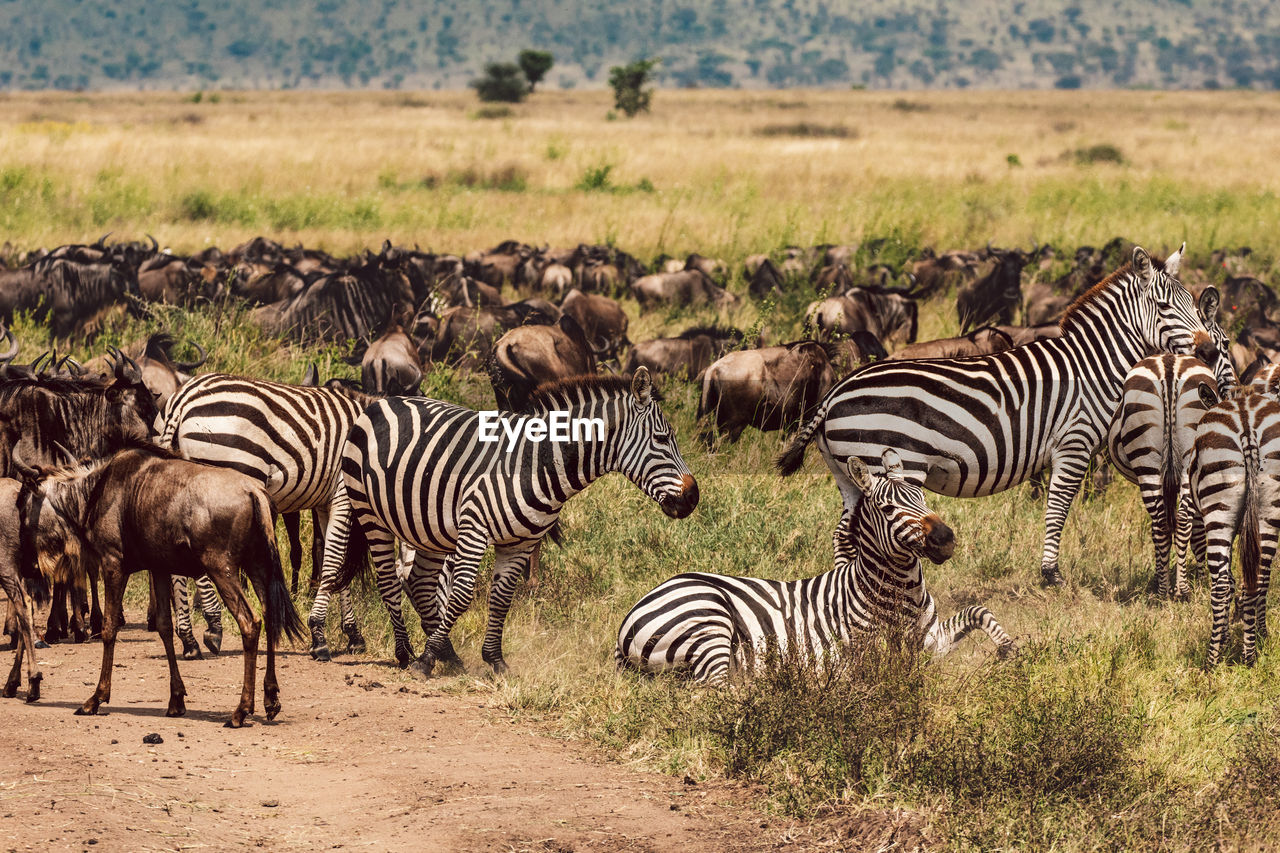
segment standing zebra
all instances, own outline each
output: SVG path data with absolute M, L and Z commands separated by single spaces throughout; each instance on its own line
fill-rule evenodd
M 852 513 L 845 516 L 835 535 L 836 561 L 832 571 L 792 582 L 694 572 L 683 573 L 664 582 L 641 598 L 622 622 L 614 655 L 619 665 L 653 673 L 669 670 L 689 670 L 696 681 L 716 685 L 725 682 L 733 666 L 748 672 L 756 667 L 756 655 L 773 643 L 780 652 L 790 644 L 801 644 L 807 655 L 818 657 L 834 644 L 897 619 L 918 632 L 926 651 L 941 657 L 974 628 L 983 628 L 1003 656 L 1013 649 L 1013 642 L 985 607 L 969 606 L 945 622 L 939 622 L 933 597 L 925 588 L 921 556 L 939 565 L 953 555 L 954 532 L 926 507 L 921 488 L 904 480 L 902 462 L 893 450 L 885 450 L 882 457 L 885 476 L 875 476 L 858 456 L 847 459 L 849 478 L 865 496 Z
M 526 574 L 530 556 L 556 521 L 565 502 L 606 472 L 622 472 L 674 519 L 690 515 L 698 501 L 698 486 L 681 457 L 673 433 L 654 396 L 648 371 L 642 366 L 632 378 L 593 376 L 576 377 L 541 386 L 531 399 L 526 414 L 508 413 L 498 442 L 487 440 L 484 423 L 492 415 L 425 398 L 391 398 L 369 407 L 354 425 L 343 451 L 342 477 L 354 525 L 335 515 L 326 549 L 322 588 L 345 588 L 358 568 L 345 553 L 349 540 L 366 539 L 374 562 L 379 590 L 393 622 L 397 662 L 405 666 L 413 656 L 400 611 L 399 583 L 392 566 L 397 537 L 418 550 L 407 586 L 428 638 L 417 666 L 428 675 L 438 660 L 457 661 L 449 640 L 450 629 L 471 603 L 480 560 L 491 543 L 496 551 L 482 658 L 500 673 L 507 670 L 502 653 L 502 629 L 516 584 Z M 322 599 L 318 596 L 311 615 L 313 630 L 323 623 Z M 555 438 L 557 415 L 574 425 L 572 433 Z M 513 422 L 522 427 L 510 442 L 504 433 Z M 579 433 L 579 423 L 597 424 Z
M 261 481 L 278 512 L 285 514 L 313 510 L 315 554 L 322 554 L 322 538 L 337 486 L 341 448 L 350 428 L 365 407 L 376 400 L 339 381 L 319 387 L 296 386 L 223 374 L 205 374 L 190 381 L 168 400 L 163 416 L 165 423 L 158 443 L 195 461 L 232 468 Z M 211 581 L 202 577 L 197 583 L 208 628 L 205 641 L 215 652 L 221 636 L 221 607 Z M 178 613 L 178 631 L 184 645 L 184 659 L 200 656 L 192 631 L 185 579 L 175 580 L 174 596 Z M 343 627 L 354 651 L 364 649 L 349 598 L 343 597 Z M 302 556 L 299 549 L 289 555 L 296 574 Z
M 1271 565 L 1277 549 L 1277 533 L 1280 528 L 1280 405 L 1269 395 L 1245 388 L 1209 409 L 1199 422 L 1189 469 L 1190 493 L 1204 519 L 1207 542 L 1207 566 L 1211 584 L 1212 627 L 1206 665 L 1212 669 L 1218 662 L 1228 634 L 1230 602 L 1235 594 L 1230 562 L 1233 541 L 1239 533 L 1243 583 L 1240 611 L 1244 622 L 1242 662 L 1251 666 L 1256 659 L 1257 645 L 1266 635 L 1265 612 Z
M 1206 410 L 1238 383 L 1229 355 L 1229 340 L 1217 322 L 1218 291 L 1211 287 L 1202 292 L 1197 307 L 1214 341 L 1218 356 L 1213 369 L 1196 357 L 1166 353 L 1146 358 L 1134 365 L 1125 378 L 1120 400 L 1106 437 L 1109 457 L 1121 475 L 1138 486 L 1144 506 L 1150 517 L 1155 559 L 1154 588 L 1158 596 L 1188 595 L 1185 555 L 1195 520 L 1194 506 L 1187 497 L 1186 473 L 1198 423 Z M 1169 550 L 1172 538 L 1177 557 L 1174 578 L 1170 578 Z
M 1215 348 L 1189 293 L 1176 279 L 1183 248 L 1161 265 L 1138 246 L 1132 260 L 1075 301 L 1061 320 L 1062 336 L 983 356 L 915 361 L 872 363 L 835 385 L 777 461 L 784 477 L 800 469 L 806 445 L 815 437 L 842 494 L 846 513 L 856 508 L 861 490 L 846 476 L 845 461 L 855 455 L 874 465 L 879 447 L 893 447 L 902 457 L 910 479 L 933 491 L 952 497 L 986 496 L 1019 485 L 1047 465 L 1051 467 L 1041 571 L 1046 584 L 1063 583 L 1058 566 L 1059 542 L 1065 519 L 1094 450 L 1100 447 L 1130 367 L 1150 351 L 1196 352 L 1212 364 Z

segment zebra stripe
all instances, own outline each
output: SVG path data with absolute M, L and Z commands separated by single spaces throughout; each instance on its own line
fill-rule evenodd
M 864 496 L 852 514 L 845 515 L 834 537 L 836 554 L 835 568 L 823 574 L 792 582 L 694 572 L 674 576 L 643 596 L 622 621 L 614 656 L 619 666 L 654 673 L 670 670 L 688 671 L 695 681 L 716 685 L 726 682 L 732 670 L 754 671 L 762 651 L 770 646 L 782 651 L 798 645 L 811 658 L 824 654 L 832 645 L 897 619 L 918 633 L 924 648 L 936 657 L 946 654 L 975 627 L 987 632 L 1002 656 L 1013 649 L 1013 642 L 985 607 L 967 607 L 943 623 L 938 620 L 935 601 L 924 585 L 921 556 L 940 564 L 954 552 L 954 534 L 925 504 L 920 488 L 904 480 L 901 461 L 891 449 L 881 456 L 886 476 L 874 476 L 858 457 L 848 459 L 850 479 L 862 488 Z
M 322 540 L 337 485 L 342 445 L 352 424 L 367 405 L 377 400 L 338 382 L 319 387 L 302 387 L 223 374 L 204 374 L 186 383 L 166 404 L 160 444 L 196 461 L 232 468 L 261 482 L 279 513 L 313 512 L 315 541 Z M 174 599 L 178 607 L 178 629 L 187 653 L 199 654 L 191 628 L 185 579 L 175 579 Z M 206 576 L 197 582 L 210 634 L 221 634 L 221 607 L 212 584 Z M 349 596 L 342 597 L 342 624 L 354 646 L 362 646 Z
M 685 518 L 697 504 L 697 485 L 679 453 L 672 429 L 652 394 L 649 373 L 642 367 L 631 380 L 613 377 L 581 377 L 542 387 L 531 402 L 531 414 L 507 417 L 544 416 L 551 411 L 567 411 L 570 418 L 598 418 L 604 421 L 604 440 L 581 434 L 566 442 L 532 441 L 523 432 L 514 445 L 479 440 L 480 412 L 425 398 L 390 398 L 368 408 L 354 424 L 343 452 L 342 480 L 353 521 L 368 542 L 380 590 L 395 632 L 397 660 L 404 666 L 413 657 L 400 611 L 398 582 L 393 567 L 393 545 L 397 537 L 418 550 L 408 581 L 409 593 L 429 638 L 418 665 L 428 674 L 438 659 L 453 659 L 448 632 L 471 603 L 480 560 L 490 544 L 496 550 L 482 658 L 500 672 L 507 668 L 502 655 L 502 628 L 516 584 L 525 575 L 532 553 L 557 520 L 564 503 L 606 472 L 620 471 L 674 518 Z M 334 534 L 325 551 L 324 587 L 343 588 L 357 569 L 343 558 L 339 531 L 355 532 L 335 514 Z M 313 624 L 324 618 L 319 597 L 312 612 Z
M 1130 367 L 1151 351 L 1188 352 L 1194 348 L 1212 361 L 1213 343 L 1188 292 L 1175 278 L 1181 259 L 1181 248 L 1162 265 L 1136 247 L 1133 260 L 1077 300 L 1062 319 L 1063 336 L 1034 342 L 1004 352 L 978 357 L 872 363 L 835 385 L 777 462 L 784 476 L 801 467 L 805 446 L 815 437 L 841 492 L 847 511 L 856 507 L 860 492 L 845 474 L 845 461 L 852 455 L 876 465 L 879 447 L 892 447 L 901 454 L 910 479 L 937 493 L 961 497 L 986 496 L 1022 483 L 1046 466 L 1051 466 L 1041 570 L 1046 583 L 1059 585 L 1058 552 L 1062 526 L 1094 450 L 1101 446 Z
M 1207 409 L 1218 402 L 1221 387 L 1213 371 L 1197 358 L 1166 353 L 1141 360 L 1125 378 L 1121 400 L 1109 429 L 1107 443 L 1110 459 L 1122 476 L 1139 486 L 1142 502 L 1151 519 L 1151 532 L 1154 550 L 1154 587 L 1160 597 L 1189 595 L 1183 556 L 1192 525 L 1190 517 L 1185 521 L 1174 516 L 1190 513 L 1191 501 L 1178 501 L 1187 488 L 1186 473 L 1199 421 Z M 1171 540 L 1176 535 L 1177 568 L 1171 580 L 1169 556 Z
M 1204 518 L 1207 542 L 1207 566 L 1211 583 L 1212 625 L 1206 667 L 1217 665 L 1228 635 L 1230 605 L 1235 593 L 1230 557 L 1234 538 L 1239 534 L 1243 582 L 1240 610 L 1244 623 L 1242 661 L 1249 666 L 1256 662 L 1257 644 L 1266 636 L 1265 611 L 1271 565 L 1276 552 L 1280 512 L 1280 405 L 1270 395 L 1244 388 L 1206 411 L 1198 426 L 1189 470 L 1190 494 Z

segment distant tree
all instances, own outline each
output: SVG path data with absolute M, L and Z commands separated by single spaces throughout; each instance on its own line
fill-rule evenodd
M 554 63 L 553 53 L 531 49 L 527 49 L 520 52 L 518 56 L 518 63 L 529 83 L 529 91 L 532 92 L 543 79 Z
M 513 63 L 490 63 L 485 66 L 484 76 L 472 81 L 469 85 L 476 90 L 480 100 L 488 102 L 504 102 L 515 103 L 523 101 L 529 92 L 530 87 L 520 67 Z
M 624 112 L 629 118 L 642 111 L 649 112 L 653 89 L 644 87 L 649 82 L 651 72 L 661 62 L 660 58 L 639 59 L 625 66 L 615 66 L 610 69 L 609 83 L 614 92 L 616 108 Z

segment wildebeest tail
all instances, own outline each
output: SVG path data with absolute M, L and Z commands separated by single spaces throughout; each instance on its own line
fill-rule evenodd
M 275 536 L 275 514 L 267 497 L 255 490 L 252 497 L 264 538 L 263 547 L 269 562 L 263 589 L 257 590 L 264 607 L 264 619 L 268 642 L 274 646 L 279 643 L 281 630 L 292 640 L 301 641 L 306 636 L 303 624 L 295 609 L 285 577 Z

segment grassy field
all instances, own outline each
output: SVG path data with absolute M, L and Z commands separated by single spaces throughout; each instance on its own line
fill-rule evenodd
M 1074 93 L 659 92 L 652 117 L 607 122 L 604 94 L 541 93 L 503 118 L 479 118 L 474 100 L 463 94 L 209 95 L 5 96 L 0 103 L 0 230 L 16 248 L 147 232 L 181 252 L 262 234 L 342 253 L 390 240 L 459 253 L 511 238 L 552 245 L 610 241 L 642 258 L 700 250 L 739 268 L 745 255 L 786 245 L 892 237 L 900 251 L 1048 241 L 1067 247 L 1125 236 L 1161 252 L 1186 239 L 1194 265 L 1216 246 L 1252 245 L 1263 274 L 1279 254 L 1280 98 L 1262 93 Z M 1119 482 L 1103 497 L 1075 507 L 1063 537 L 1064 590 L 1038 587 L 1043 504 L 1024 488 L 969 502 L 929 495 L 929 503 L 958 533 L 956 557 L 925 574 L 945 616 L 967 603 L 985 603 L 1023 647 L 1017 660 L 997 663 L 985 638 L 972 639 L 937 665 L 884 654 L 883 641 L 856 648 L 818 670 L 784 659 L 757 683 L 714 693 L 614 672 L 611 651 L 621 617 L 641 593 L 671 574 L 690 569 L 792 578 L 827 570 L 839 498 L 814 450 L 803 472 L 783 481 L 770 471 L 780 437 L 748 432 L 739 444 L 707 451 L 694 441 L 697 389 L 667 381 L 665 406 L 703 495 L 692 517 L 672 522 L 622 477 L 605 478 L 565 508 L 566 546 L 546 549 L 542 587 L 521 594 L 507 627 L 511 677 L 496 681 L 481 673 L 479 608 L 461 622 L 454 639 L 473 674 L 436 681 L 446 690 L 473 691 L 507 712 L 602 746 L 623 761 L 699 778 L 727 775 L 760 783 L 763 806 L 801 818 L 895 807 L 917 812 L 935 846 L 978 849 L 1263 848 L 1280 844 L 1280 657 L 1265 647 L 1257 666 L 1202 672 L 1210 614 L 1203 579 L 1188 603 L 1152 603 L 1143 592 L 1151 572 L 1149 526 L 1133 487 Z M 335 351 L 283 346 L 248 327 L 242 308 L 214 312 L 165 311 L 149 322 L 127 321 L 76 352 L 83 357 L 162 325 L 206 344 L 210 368 L 297 381 L 310 359 L 327 375 L 352 375 Z M 796 335 L 804 293 L 774 306 L 745 304 L 726 319 L 781 341 Z M 480 407 L 493 401 L 486 378 L 439 367 L 428 376 L 426 393 Z M 712 318 L 710 314 L 640 314 L 629 300 L 633 341 Z M 921 339 L 955 333 L 954 303 L 944 296 L 921 308 Z M 371 592 L 361 606 L 375 657 L 390 658 L 390 630 Z M 26 353 L 42 347 L 46 333 L 28 322 L 18 328 Z

